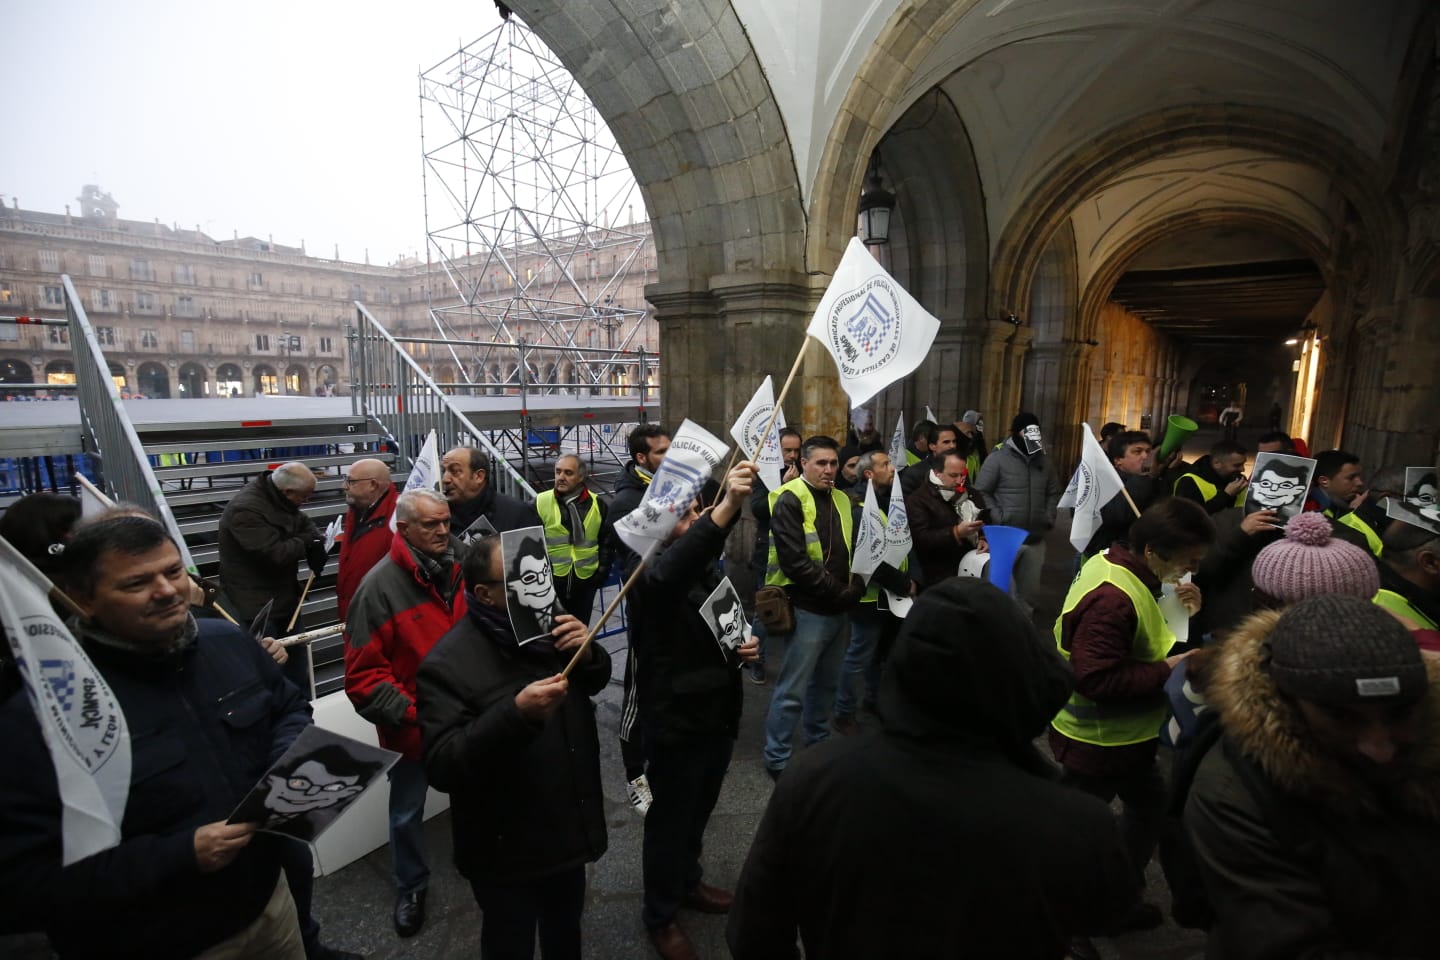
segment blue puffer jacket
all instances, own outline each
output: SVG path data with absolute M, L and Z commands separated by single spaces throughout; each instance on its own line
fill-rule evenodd
M 243 929 L 259 915 L 276 885 L 280 867 L 278 837 L 257 834 L 229 866 L 209 874 L 197 869 L 193 837 L 196 827 L 226 819 L 244 795 L 311 720 L 309 704 L 253 639 L 225 620 L 200 620 L 195 641 L 166 656 L 148 657 L 87 639 L 85 649 L 121 704 L 131 736 L 132 774 L 120 845 L 62 868 L 61 809 L 53 766 L 27 696 L 15 695 L 0 710 L 0 769 L 7 772 L 0 789 L 0 899 L 10 928 L 45 929 L 61 957 L 188 958 Z

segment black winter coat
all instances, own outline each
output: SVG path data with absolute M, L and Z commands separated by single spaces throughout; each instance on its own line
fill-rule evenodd
M 770 518 L 771 532 L 781 569 L 794 581 L 785 588 L 796 608 L 824 615 L 848 613 L 862 596 L 866 585 L 850 574 L 850 548 L 845 542 L 841 520 L 831 491 L 811 489 L 816 506 L 816 533 L 822 547 L 823 563 L 816 563 L 807 552 L 802 509 L 798 498 L 789 491 L 782 492 L 775 502 Z
M 218 527 L 219 575 L 229 613 L 246 624 L 273 598 L 272 621 L 287 622 L 300 596 L 299 566 L 312 557 L 323 557 L 323 537 L 311 519 L 283 497 L 268 473 L 248 483 L 225 507 Z
M 513 497 L 498 492 L 492 483 L 488 483 L 475 498 L 458 505 L 452 505 L 452 539 L 460 538 L 483 516 L 493 528 L 495 533 L 540 525 L 540 520 L 533 506 Z
M 951 578 L 921 595 L 909 613 L 881 682 L 883 734 L 830 740 L 798 753 L 775 788 L 741 874 L 726 936 L 735 960 L 797 959 L 797 932 L 808 957 L 830 960 L 958 957 L 1061 960 L 1070 934 L 1101 931 L 1134 898 L 1133 881 L 1113 816 L 1099 800 L 1058 784 L 1031 742 L 1069 696 L 1069 675 L 1054 646 L 1000 590 L 978 579 Z M 972 642 L 955 643 L 955 623 L 965 623 Z
M 720 580 L 716 567 L 730 529 L 718 527 L 708 515 L 700 518 L 677 541 L 656 551 L 633 588 L 629 624 L 630 641 L 646 668 L 638 672 L 640 719 L 647 742 L 676 743 L 691 735 L 737 736 L 743 697 L 737 660 L 720 647 L 699 610 Z
M 0 894 L 10 929 L 20 917 L 32 929 L 44 927 L 61 957 L 134 957 L 149 960 L 190 957 L 241 930 L 259 915 L 277 883 L 282 839 L 258 833 L 229 866 L 213 873 L 200 873 L 195 862 L 194 829 L 225 818 L 310 721 L 310 705 L 254 640 L 225 620 L 199 621 L 196 640 L 173 654 L 153 659 L 87 640 L 85 649 L 119 701 L 131 733 L 131 783 L 119 845 L 62 868 L 61 811 L 53 765 L 27 696 L 13 696 L 0 711 L 0 768 L 8 772 L 0 786 Z
M 648 482 L 638 475 L 636 465 L 633 461 L 626 464 L 614 488 L 602 526 L 601 537 L 602 548 L 608 548 L 610 555 L 619 565 L 622 580 L 626 580 L 638 562 L 638 555 L 621 541 L 614 531 L 614 524 L 637 508 L 648 488 Z
M 423 744 L 426 773 L 432 787 L 450 794 L 456 868 L 468 879 L 488 883 L 525 882 L 599 859 L 607 846 L 595 710 L 590 698 L 605 688 L 611 675 L 611 656 L 596 642 L 589 658 L 570 674 L 570 690 L 558 710 L 541 725 L 526 719 L 515 705 L 515 696 L 525 685 L 560 673 L 571 655 L 532 645 L 521 648 L 492 621 L 483 619 L 488 611 L 474 608 L 438 642 L 420 665 L 417 682 L 417 713 Z

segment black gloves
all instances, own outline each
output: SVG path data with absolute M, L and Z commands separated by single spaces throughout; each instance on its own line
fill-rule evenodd
M 327 553 L 324 546 L 324 541 L 318 539 L 310 542 L 307 548 L 307 562 L 313 574 L 318 576 L 323 572 L 327 559 Z

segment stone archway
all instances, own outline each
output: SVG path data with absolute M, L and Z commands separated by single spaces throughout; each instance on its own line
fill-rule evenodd
M 254 396 L 275 396 L 281 394 L 281 381 L 274 367 L 267 364 L 256 364 L 252 370 L 252 392 Z
M 107 365 L 110 376 L 117 390 L 123 393 L 129 392 L 128 383 L 128 377 L 124 366 L 117 362 L 109 362 Z
M 137 369 L 136 377 L 138 392 L 145 397 L 155 399 L 165 399 L 170 397 L 170 389 L 169 372 L 163 364 L 155 361 L 149 361 L 141 364 Z
M 207 397 L 209 393 L 207 376 L 204 368 L 199 364 L 191 362 L 181 366 L 178 372 L 177 385 L 179 396 L 183 399 L 194 399 Z
M 31 366 L 27 363 L 21 360 L 11 358 L 0 360 L 0 384 L 28 384 L 34 382 L 34 375 Z
M 221 398 L 237 398 L 244 395 L 244 382 L 242 370 L 238 365 L 231 363 L 220 364 L 216 371 L 216 388 L 217 396 Z
M 286 368 L 283 381 L 283 394 L 289 396 L 306 396 L 310 394 L 310 379 L 308 370 L 302 364 L 292 364 Z
M 44 370 L 46 383 L 57 385 L 67 385 L 74 384 L 76 380 L 74 367 L 72 362 L 63 360 L 53 360 L 46 364 Z

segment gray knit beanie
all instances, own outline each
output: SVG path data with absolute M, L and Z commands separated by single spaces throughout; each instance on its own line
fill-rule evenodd
M 1328 595 L 1303 600 L 1283 613 L 1273 627 L 1268 642 L 1270 650 L 1269 673 L 1279 690 L 1298 698 L 1325 704 L 1400 703 L 1416 702 L 1425 695 L 1428 684 L 1427 672 L 1414 639 L 1399 621 L 1374 603 L 1348 596 Z

